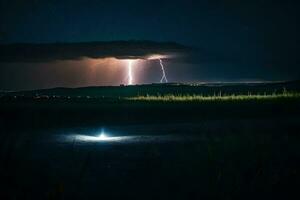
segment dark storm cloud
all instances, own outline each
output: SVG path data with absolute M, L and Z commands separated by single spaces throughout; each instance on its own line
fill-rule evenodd
M 168 42 L 137 41 L 136 41 L 115 41 L 111 42 L 93 42 L 71 43 L 55 43 L 33 44 L 26 43 L 14 44 L 4 44 L 0 45 L 0 62 L 48 62 L 60 60 L 77 60 L 83 58 L 107 58 L 112 57 L 120 59 L 145 59 L 149 56 L 156 54 L 164 56 L 168 58 L 171 57 L 181 57 L 188 54 L 190 52 L 192 52 L 192 48 L 182 45 L 176 43 Z

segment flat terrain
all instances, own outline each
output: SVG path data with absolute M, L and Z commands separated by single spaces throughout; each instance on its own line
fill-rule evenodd
M 300 83 L 296 81 L 283 83 L 227 84 L 207 84 L 193 85 L 179 84 L 108 87 L 77 88 L 73 89 L 61 88 L 42 90 L 0 93 L 0 179 L 3 186 L 0 190 L 0 199 L 106 199 L 111 198 L 152 199 L 189 199 L 194 198 L 219 199 L 248 199 L 289 198 L 297 194 L 300 177 L 300 139 L 299 135 L 300 125 Z M 100 134 L 104 134 L 108 137 L 100 141 Z
M 289 117 L 298 116 L 299 112 L 300 88 L 300 82 L 294 81 L 295 82 L 272 83 L 214 84 L 201 84 L 197 85 L 179 84 L 158 84 L 131 86 L 109 87 L 67 88 L 59 88 L 40 90 L 3 93 L 0 99 L 0 107 L 1 111 L 0 122 L 4 126 L 13 126 L 18 121 L 18 126 L 41 127 L 73 126 L 121 124 L 158 123 L 159 122 L 189 122 L 208 119 L 248 118 L 281 117 Z

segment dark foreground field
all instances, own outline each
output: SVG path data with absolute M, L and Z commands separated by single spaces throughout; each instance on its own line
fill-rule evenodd
M 108 199 L 112 198 L 149 199 L 254 199 L 268 199 L 272 198 L 285 199 L 299 198 L 298 187 L 300 183 L 300 139 L 299 135 L 300 125 L 300 101 L 297 95 L 285 96 L 278 98 L 245 98 L 240 100 L 182 101 L 158 101 L 132 100 L 131 97 L 153 95 L 200 95 L 207 96 L 218 95 L 245 94 L 249 96 L 256 94 L 269 95 L 286 91 L 296 94 L 300 91 L 299 82 L 283 83 L 227 85 L 202 85 L 198 86 L 180 85 L 160 85 L 120 87 L 101 87 L 74 89 L 56 89 L 36 91 L 2 93 L 0 108 L 0 164 L 0 199 Z M 102 132 L 109 136 L 105 141 L 97 138 Z

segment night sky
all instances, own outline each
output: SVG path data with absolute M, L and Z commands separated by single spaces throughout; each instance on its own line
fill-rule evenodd
M 67 42 L 72 43 L 98 41 L 115 41 L 146 40 L 158 42 L 173 42 L 197 49 L 197 52 L 192 53 L 186 61 L 166 60 L 165 65 L 168 79 L 172 82 L 229 81 L 255 81 L 292 80 L 300 78 L 299 39 L 300 31 L 299 24 L 300 14 L 299 10 L 300 5 L 299 1 L 253 0 L 207 0 L 191 1 L 185 0 L 161 1 L 131 1 L 71 0 L 67 1 L 59 0 L 0 0 L 0 40 L 1 44 L 22 43 L 56 43 Z M 55 87 L 63 86 L 68 87 L 75 87 L 93 85 L 118 85 L 125 82 L 126 72 L 124 63 L 106 59 L 92 60 L 88 59 L 78 60 L 55 61 L 34 63 L 17 61 L 13 62 L 7 62 L 0 59 L 0 90 L 16 90 Z M 161 74 L 158 62 L 154 60 L 145 62 L 139 61 L 139 66 L 135 73 L 136 75 L 135 83 L 146 83 L 159 82 Z

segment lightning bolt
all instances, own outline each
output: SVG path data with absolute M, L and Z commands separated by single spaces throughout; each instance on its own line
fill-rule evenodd
M 132 70 L 132 62 L 134 61 L 130 60 L 128 62 L 128 85 L 132 85 L 133 81 Z
M 168 81 L 165 73 L 164 66 L 161 59 L 159 59 L 160 65 L 162 70 L 162 74 L 163 74 L 161 79 L 160 82 L 160 83 L 164 83 L 163 82 L 164 79 L 166 84 Z

